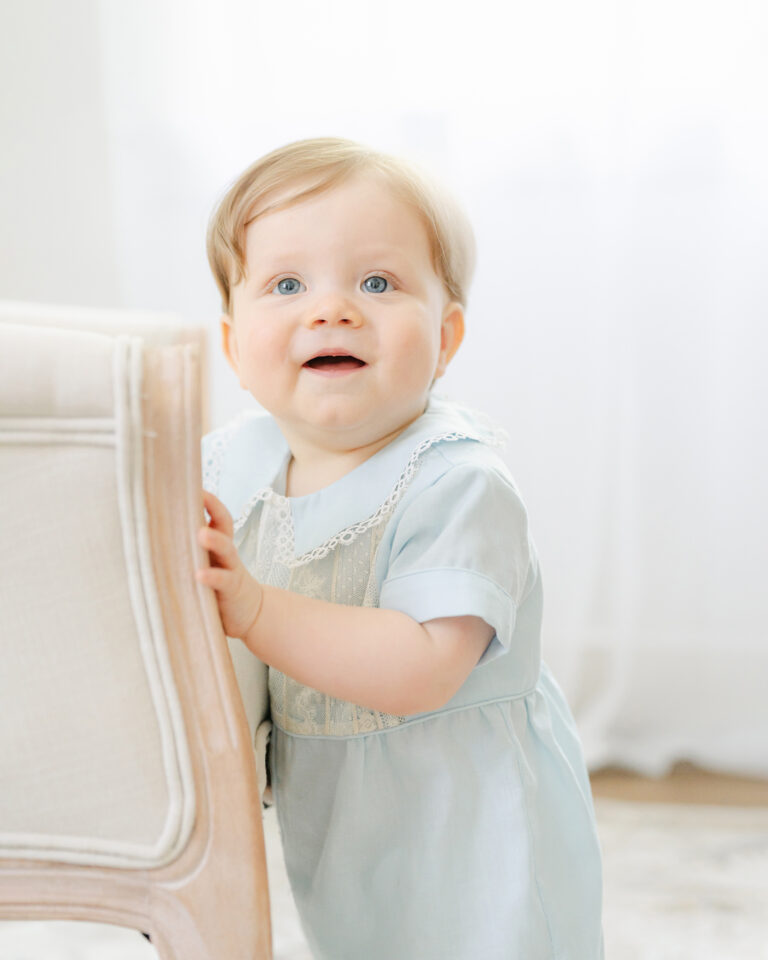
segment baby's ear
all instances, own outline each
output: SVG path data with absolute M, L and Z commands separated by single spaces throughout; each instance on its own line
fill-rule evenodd
M 464 309 L 458 302 L 449 302 L 444 309 L 441 330 L 441 344 L 437 367 L 435 373 L 436 378 L 443 375 L 448 365 L 458 349 L 464 337 Z
M 236 336 L 231 318 L 228 314 L 223 314 L 220 319 L 220 325 L 222 349 L 229 365 L 238 376 L 239 374 L 239 361 Z

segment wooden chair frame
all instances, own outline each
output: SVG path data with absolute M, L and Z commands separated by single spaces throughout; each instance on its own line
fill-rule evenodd
M 195 821 L 188 842 L 178 857 L 162 867 L 132 869 L 21 859 L 0 859 L 0 917 L 7 919 L 87 920 L 115 924 L 148 932 L 162 960 L 271 960 L 271 934 L 262 811 L 250 734 L 213 593 L 195 583 L 194 571 L 204 558 L 195 538 L 203 517 L 200 472 L 200 358 L 196 346 L 176 346 L 144 349 L 144 472 L 152 556 L 168 649 L 187 734 L 196 799 Z

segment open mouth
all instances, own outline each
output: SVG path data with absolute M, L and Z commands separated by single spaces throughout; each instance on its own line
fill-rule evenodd
M 351 355 L 341 354 L 343 355 L 319 355 L 307 361 L 303 366 L 322 372 L 344 372 L 354 370 L 366 366 L 366 363 L 358 358 Z

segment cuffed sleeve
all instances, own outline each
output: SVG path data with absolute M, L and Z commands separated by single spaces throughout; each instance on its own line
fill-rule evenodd
M 478 665 L 485 663 L 509 649 L 514 635 L 517 608 L 530 586 L 530 573 L 533 562 L 525 509 L 510 479 L 497 470 L 483 464 L 463 463 L 452 467 L 408 503 L 398 518 L 390 549 L 388 567 L 380 591 L 379 606 L 402 611 L 420 622 L 441 617 L 471 615 L 480 617 L 495 629 L 495 634 Z

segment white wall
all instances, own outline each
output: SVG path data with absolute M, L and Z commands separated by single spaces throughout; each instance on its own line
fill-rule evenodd
M 36 300 L 93 305 L 121 305 L 115 251 L 115 236 L 97 8 L 91 0 L 5 0 L 0 6 L 0 252 L 0 298 Z
M 415 159 L 442 176 L 464 200 L 478 234 L 479 266 L 470 297 L 467 338 L 444 382 L 449 392 L 501 419 L 512 437 L 506 455 L 529 507 L 545 576 L 545 653 L 575 706 L 591 761 L 620 760 L 653 771 L 682 756 L 720 767 L 767 773 L 764 677 L 768 669 L 766 568 L 768 449 L 762 441 L 768 388 L 763 368 L 768 345 L 765 255 L 768 239 L 768 8 L 762 0 L 540 0 L 499 4 L 356 0 L 218 0 L 17 1 L 0 6 L 3 131 L 0 296 L 169 311 L 212 328 L 213 424 L 221 423 L 248 401 L 220 358 L 214 329 L 220 306 L 203 251 L 207 216 L 228 182 L 257 156 L 292 139 L 323 134 L 348 136 Z

